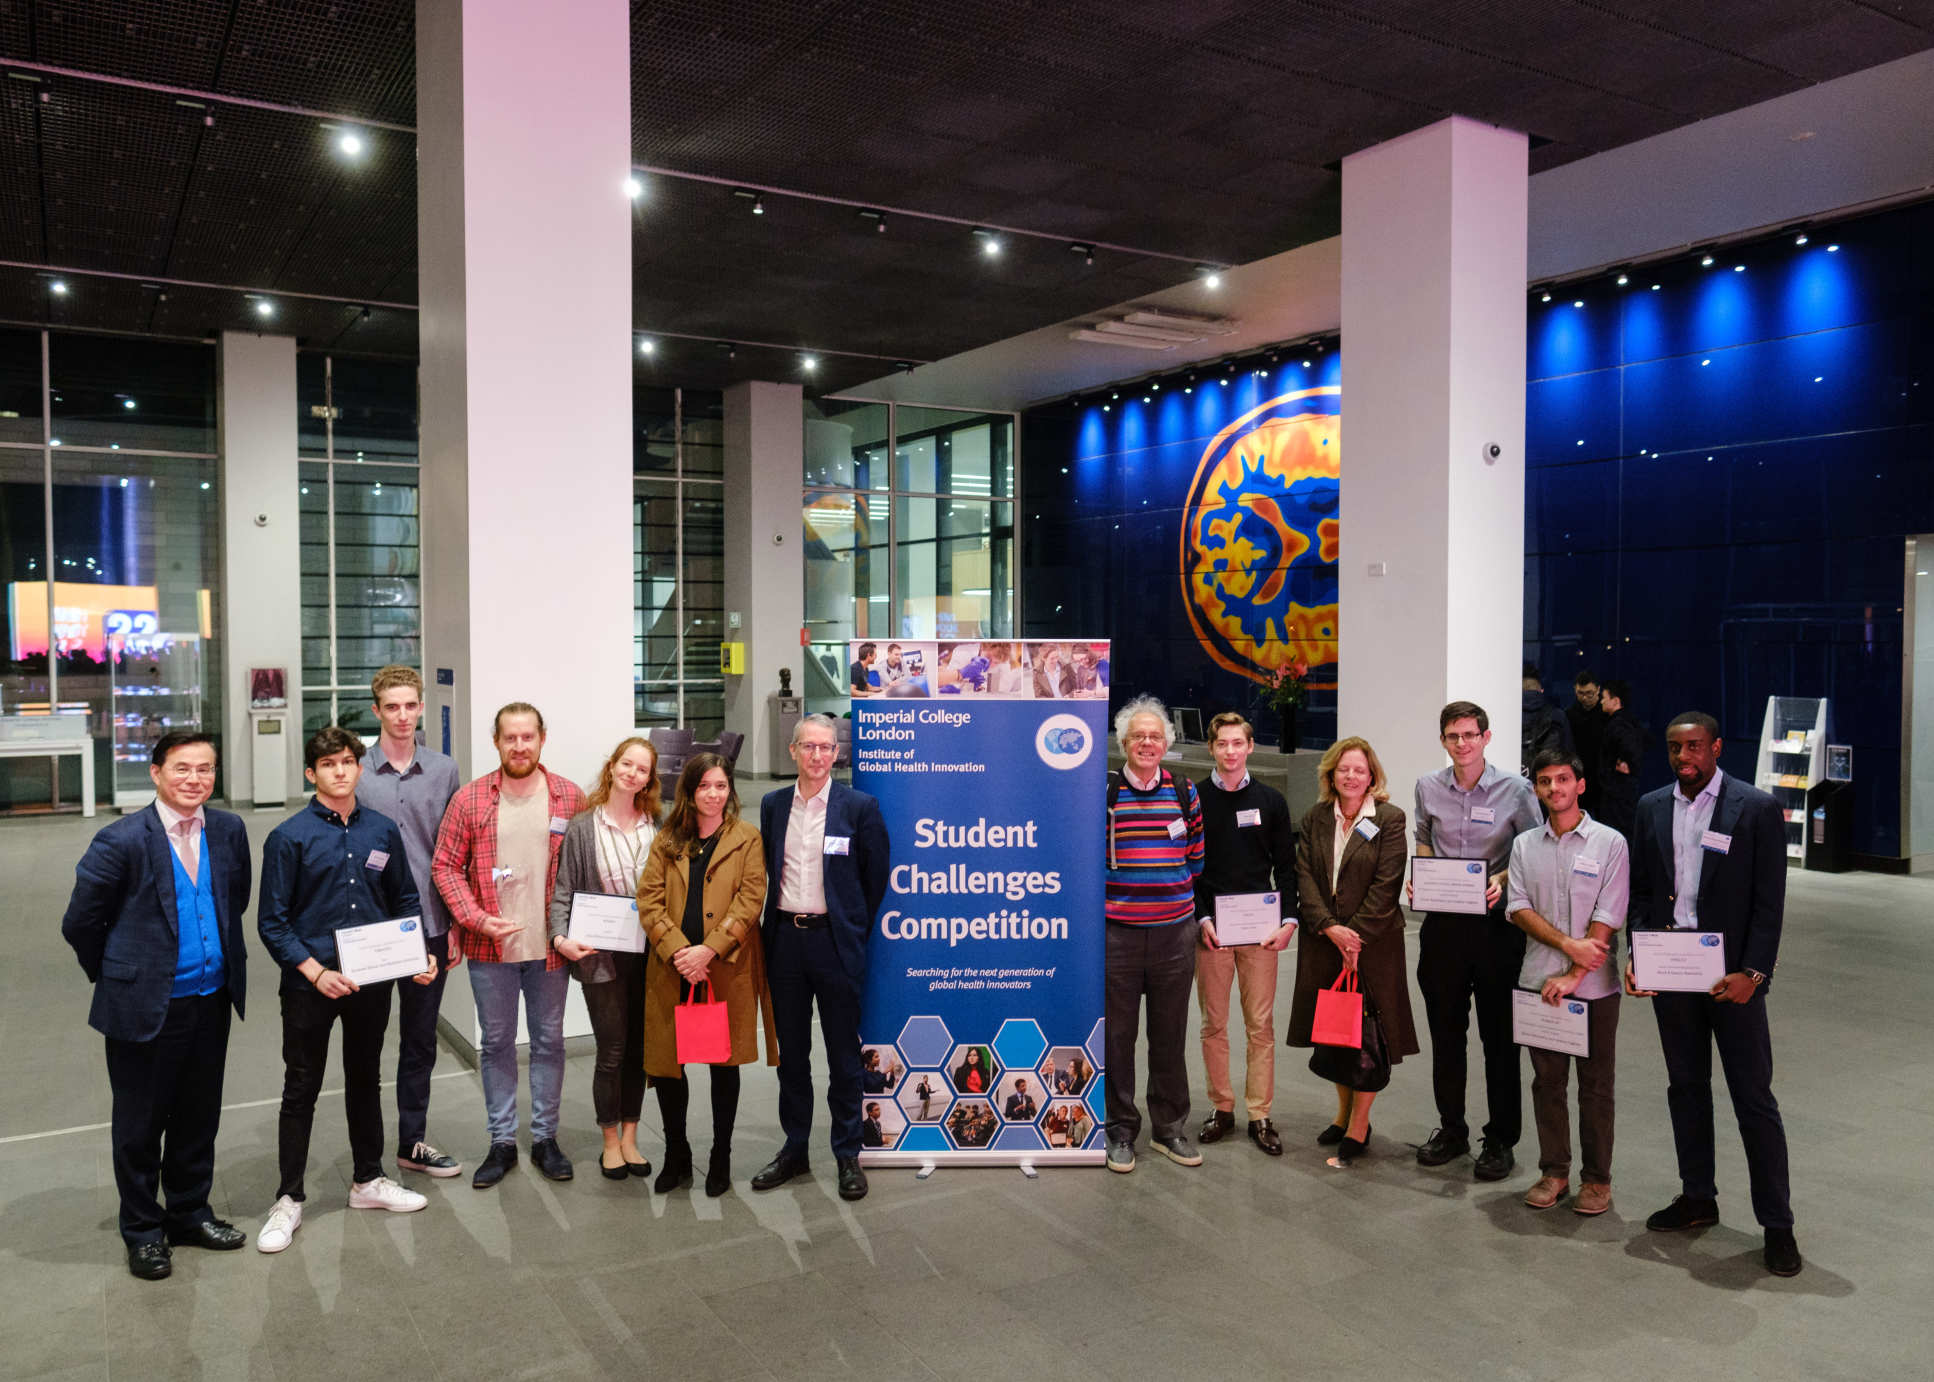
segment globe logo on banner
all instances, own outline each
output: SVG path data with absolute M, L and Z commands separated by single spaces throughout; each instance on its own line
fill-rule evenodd
M 1184 603 L 1199 644 L 1218 666 L 1259 682 L 1300 660 L 1311 669 L 1333 668 L 1337 657 L 1340 386 L 1320 386 L 1284 394 L 1252 409 L 1213 437 L 1201 456 L 1183 508 L 1180 549 Z
M 1721 944 L 1722 937 L 1716 933 L 1711 933 L 1700 936 L 1700 944 L 1704 947 L 1712 948 L 1717 947 Z
M 1044 763 L 1058 770 L 1071 770 L 1086 762 L 1092 752 L 1094 736 L 1079 716 L 1064 713 L 1051 716 L 1042 723 L 1035 738 L 1037 752 Z

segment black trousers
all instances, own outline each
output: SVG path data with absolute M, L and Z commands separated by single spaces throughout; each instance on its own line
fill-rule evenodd
M 1105 925 L 1105 1093 L 1108 1139 L 1134 1142 L 1143 1121 L 1135 1103 L 1136 1051 L 1144 995 L 1148 1011 L 1148 1081 L 1146 1095 L 1152 1134 L 1163 1138 L 1185 1132 L 1190 1100 L 1185 1044 L 1193 995 L 1199 927 L 1191 920 L 1162 926 Z
M 383 1131 L 380 1080 L 381 1051 L 391 1009 L 393 982 L 376 983 L 338 1000 L 326 998 L 304 980 L 302 987 L 281 992 L 285 1076 L 278 1123 L 279 1194 L 300 1202 L 305 1199 L 304 1181 L 315 1105 L 324 1081 L 332 1026 L 340 1019 L 343 1029 L 342 1065 L 345 1107 L 353 1165 L 353 1182 L 359 1184 L 381 1176 Z
M 580 985 L 596 1042 L 592 1089 L 595 1118 L 601 1129 L 639 1121 L 646 1079 L 643 1066 L 643 1034 L 645 986 L 645 957 L 639 953 L 611 952 L 617 973 L 609 981 Z
M 710 1093 L 713 1122 L 713 1149 L 729 1152 L 734 1131 L 741 1086 L 739 1066 L 714 1064 L 703 1068 L 710 1070 Z M 688 1144 L 688 1115 L 690 1099 L 690 1066 L 681 1067 L 681 1077 L 654 1080 L 668 1151 Z
M 1501 910 L 1480 916 L 1428 912 L 1421 929 L 1417 975 L 1431 1033 L 1433 1086 L 1440 1124 L 1448 1135 L 1469 1137 L 1466 1114 L 1467 1052 L 1471 1009 L 1474 1001 L 1483 1054 L 1488 1116 L 1481 1137 L 1508 1148 L 1516 1146 L 1522 1131 L 1522 1060 L 1512 1032 L 1511 995 L 1522 967 L 1526 934 L 1506 921 Z
M 803 930 L 783 919 L 773 928 L 767 963 L 779 1048 L 779 1111 L 786 1155 L 805 1156 L 809 1148 L 813 1102 L 811 1047 L 813 1007 L 816 1001 L 829 1070 L 826 1101 L 831 1120 L 831 1149 L 836 1157 L 857 1157 L 862 1147 L 862 1084 L 860 1024 L 861 996 L 842 964 L 829 930 Z
M 215 994 L 171 999 L 161 1031 L 149 1041 L 106 1040 L 106 1062 L 112 1094 L 111 1135 L 113 1167 L 120 1201 L 119 1228 L 128 1246 L 163 1241 L 167 1227 L 183 1228 L 215 1217 L 209 1205 L 232 1009 L 226 989 Z M 157 1196 L 164 1189 L 168 1200 L 165 1213 Z
M 427 1141 L 427 1112 L 437 1051 L 437 1022 L 448 971 L 442 960 L 447 953 L 447 940 L 430 937 L 429 944 L 439 957 L 437 977 L 427 986 L 409 982 L 397 984 L 398 1049 L 396 1083 L 398 1147 L 407 1153 L 419 1141 Z
M 1763 1227 L 1790 1228 L 1794 1223 L 1790 1202 L 1788 1151 L 1781 1115 L 1771 1088 L 1772 1056 L 1765 994 L 1757 993 L 1745 1004 L 1721 1004 L 1703 994 L 1661 993 L 1652 999 L 1668 1075 L 1668 1098 L 1683 1193 L 1690 1198 L 1716 1199 L 1714 1104 L 1711 1085 L 1711 1052 L 1717 1046 L 1743 1142 L 1755 1217 Z

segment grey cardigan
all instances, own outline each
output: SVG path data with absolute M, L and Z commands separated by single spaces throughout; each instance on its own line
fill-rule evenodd
M 586 810 L 573 818 L 568 824 L 560 846 L 555 882 L 548 911 L 548 935 L 551 943 L 568 932 L 572 894 L 577 891 L 604 892 L 597 861 L 596 825 L 592 810 Z M 583 985 L 609 982 L 617 976 L 616 953 L 600 951 L 583 960 L 570 962 L 570 969 Z

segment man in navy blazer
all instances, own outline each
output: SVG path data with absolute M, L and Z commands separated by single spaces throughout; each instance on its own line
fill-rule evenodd
M 770 1190 L 807 1171 L 813 1097 L 810 1057 L 812 1012 L 816 999 L 829 1068 L 828 1104 L 840 1197 L 854 1201 L 866 1195 L 867 1183 L 857 1159 L 862 1146 L 862 1059 L 859 1027 L 868 938 L 887 889 L 890 842 L 877 800 L 831 779 L 837 747 L 837 721 L 817 713 L 801 718 L 789 748 L 798 770 L 797 784 L 766 795 L 759 814 L 769 883 L 762 932 L 779 1042 L 780 1121 L 786 1138 L 781 1150 L 752 1180 L 754 1190 Z
M 1690 929 L 1721 934 L 1726 974 L 1706 993 L 1649 993 L 1637 988 L 1628 962 L 1626 992 L 1652 998 L 1668 1074 L 1668 1099 L 1683 1190 L 1670 1206 L 1651 1215 L 1646 1226 L 1653 1231 L 1684 1230 L 1718 1222 L 1710 1052 L 1717 1045 L 1744 1145 L 1755 1215 L 1765 1232 L 1764 1260 L 1770 1272 L 1789 1277 L 1801 1269 L 1790 1203 L 1787 1143 L 1777 1102 L 1771 1090 L 1772 1055 L 1766 1007 L 1780 939 L 1787 869 L 1783 815 L 1773 797 L 1717 768 L 1722 744 L 1716 719 L 1699 711 L 1677 715 L 1666 733 L 1667 757 L 1677 784 L 1648 794 L 1639 803 L 1630 856 L 1632 876 L 1627 929 Z
M 242 920 L 252 890 L 252 862 L 244 823 L 237 815 L 204 807 L 215 785 L 216 750 L 209 734 L 174 730 L 157 741 L 150 755 L 156 802 L 97 831 L 81 861 L 61 930 L 94 988 L 88 1023 L 104 1035 L 112 1098 L 111 1143 L 120 1204 L 119 1223 L 133 1276 L 153 1281 L 171 1273 L 170 1243 L 233 1251 L 245 1244 L 246 1235 L 213 1215 L 209 1203 L 231 1017 L 244 1012 L 246 981 Z

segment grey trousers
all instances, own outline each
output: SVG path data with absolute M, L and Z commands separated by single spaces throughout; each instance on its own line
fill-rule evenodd
M 1185 1053 L 1199 930 L 1192 918 L 1161 927 L 1106 924 L 1105 1007 L 1107 1068 L 1104 1072 L 1108 1139 L 1135 1141 L 1143 1121 L 1134 1101 L 1136 1056 L 1142 1001 L 1146 997 L 1148 1016 L 1148 1079 L 1146 1095 L 1152 1132 L 1163 1137 L 1185 1133 L 1189 1109 L 1189 1084 Z
M 1620 994 L 1615 993 L 1587 1001 L 1589 1057 L 1579 1058 L 1534 1047 L 1529 1049 L 1533 1073 L 1532 1102 L 1539 1143 L 1539 1165 L 1542 1174 L 1568 1179 L 1573 1158 L 1567 1088 L 1571 1065 L 1576 1064 L 1579 1090 L 1579 1139 L 1582 1151 L 1581 1182 L 1610 1185 L 1614 1132 L 1614 1081 Z

